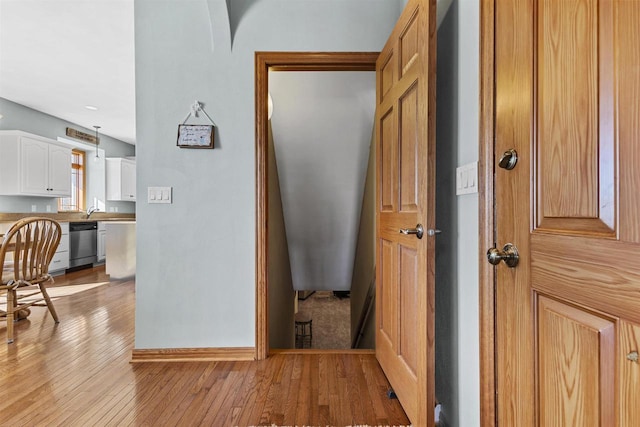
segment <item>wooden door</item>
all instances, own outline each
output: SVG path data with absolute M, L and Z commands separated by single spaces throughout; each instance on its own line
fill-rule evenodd
M 512 0 L 496 2 L 495 41 L 495 184 L 496 242 L 499 247 L 509 242 L 518 246 L 520 261 L 514 269 L 502 263 L 496 267 L 496 365 L 497 419 L 500 426 L 640 426 L 640 367 L 636 358 L 640 345 L 640 25 L 640 0 Z M 502 153 L 512 148 L 518 152 L 518 162 L 511 171 L 497 167 Z
M 413 425 L 433 425 L 434 391 L 434 239 L 427 231 L 434 228 L 435 180 L 434 160 L 435 74 L 435 1 L 420 0 L 409 2 L 378 59 L 376 69 L 377 77 L 376 142 L 377 164 L 377 299 L 376 356 Z M 418 223 L 422 225 L 425 234 L 419 239 L 415 234 L 401 234 L 400 229 L 414 229 Z

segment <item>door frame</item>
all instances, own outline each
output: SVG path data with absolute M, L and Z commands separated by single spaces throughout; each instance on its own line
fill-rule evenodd
M 256 149 L 255 162 L 256 184 L 256 313 L 255 360 L 263 360 L 269 355 L 268 294 L 268 178 L 267 161 L 268 133 L 268 116 L 267 105 L 269 84 L 268 79 L 269 71 L 376 71 L 376 62 L 379 52 L 255 52 L 255 115 Z
M 480 426 L 495 426 L 497 422 L 496 378 L 495 295 L 495 280 L 494 267 L 487 262 L 485 255 L 486 250 L 495 245 L 494 178 L 495 96 L 495 0 L 482 0 L 480 6 L 480 32 L 479 129 L 479 237 L 479 306 L 480 386 Z

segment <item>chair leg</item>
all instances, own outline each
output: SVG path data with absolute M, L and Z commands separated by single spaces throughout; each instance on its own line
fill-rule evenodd
M 39 284 L 40 289 L 45 299 L 48 309 L 52 316 L 55 322 L 55 323 L 59 323 L 59 320 L 56 311 L 46 289 L 44 282 Z
M 7 343 L 9 344 L 14 342 L 14 318 L 16 299 L 16 290 L 10 289 L 7 293 L 7 310 L 6 314 L 7 330 Z

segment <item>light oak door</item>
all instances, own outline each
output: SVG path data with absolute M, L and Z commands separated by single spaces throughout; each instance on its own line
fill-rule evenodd
M 434 237 L 429 235 L 429 230 L 434 229 L 435 135 L 434 129 L 435 97 L 435 1 L 419 0 L 408 3 L 377 61 L 376 151 L 377 155 L 377 223 L 376 356 L 413 425 L 432 425 L 434 404 Z M 420 224 L 424 234 L 416 234 Z
M 495 202 L 497 247 L 511 242 L 519 249 L 520 263 L 512 269 L 502 262 L 496 268 L 496 365 L 497 419 L 500 426 L 640 426 L 640 366 L 637 359 L 640 343 L 640 0 L 512 0 L 496 2 L 495 41 L 495 129 Z M 503 153 L 512 148 L 518 152 L 517 165 L 509 171 L 498 166 Z

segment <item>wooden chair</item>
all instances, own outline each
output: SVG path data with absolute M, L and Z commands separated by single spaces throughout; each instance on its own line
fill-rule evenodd
M 7 326 L 7 342 L 12 344 L 14 336 L 14 321 L 18 319 L 18 313 L 23 313 L 34 305 L 46 305 L 55 322 L 59 322 L 58 317 L 46 289 L 46 282 L 53 282 L 53 278 L 48 273 L 48 268 L 61 239 L 61 226 L 55 221 L 47 218 L 32 217 L 21 220 L 12 225 L 3 238 L 0 248 L 0 263 L 3 267 L 2 280 L 0 287 L 0 293 L 6 293 L 7 301 L 7 309 L 5 313 L 0 313 L 6 318 Z M 25 288 L 21 294 L 17 293 L 21 288 Z

